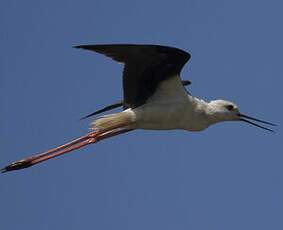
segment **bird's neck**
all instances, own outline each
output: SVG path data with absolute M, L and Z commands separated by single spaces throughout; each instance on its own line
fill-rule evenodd
M 209 119 L 208 118 L 208 112 L 207 114 L 208 108 L 208 103 L 202 99 L 195 97 L 189 95 L 190 104 L 190 108 L 188 108 L 188 112 L 189 114 L 187 124 L 189 124 L 190 128 L 189 126 L 188 130 L 199 131 L 207 128 L 211 123 Z
M 214 108 L 211 106 L 210 102 L 205 101 L 205 100 L 194 97 L 192 97 L 193 102 L 194 106 L 194 111 L 195 109 L 196 114 L 203 125 L 207 127 L 211 125 L 221 121 L 215 112 Z

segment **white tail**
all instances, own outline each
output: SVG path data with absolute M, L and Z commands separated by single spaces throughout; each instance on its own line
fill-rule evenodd
M 97 131 L 100 132 L 106 132 L 114 129 L 121 128 L 133 128 L 129 126 L 134 123 L 134 120 L 132 114 L 125 111 L 123 112 L 117 113 L 103 116 L 92 122 L 91 127 L 92 129 Z

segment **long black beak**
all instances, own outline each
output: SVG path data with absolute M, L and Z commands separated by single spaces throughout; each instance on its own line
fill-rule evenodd
M 251 121 L 250 120 L 257 121 L 257 122 L 265 124 L 272 126 L 277 126 L 276 124 L 269 122 L 258 119 L 242 114 L 239 113 L 240 120 L 255 126 L 260 128 L 271 132 L 275 132 L 275 131 L 269 128 L 267 128 Z M 246 119 L 250 119 L 248 120 Z

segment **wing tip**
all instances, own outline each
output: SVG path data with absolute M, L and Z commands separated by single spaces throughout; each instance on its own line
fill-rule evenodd
M 4 173 L 8 172 L 8 171 L 7 167 L 3 167 L 5 168 L 0 169 L 0 173 Z
M 82 49 L 86 46 L 84 45 L 75 45 L 73 46 L 72 47 L 72 48 L 81 49 Z
M 186 86 L 191 85 L 191 81 L 187 80 L 182 80 L 183 87 L 184 86 Z

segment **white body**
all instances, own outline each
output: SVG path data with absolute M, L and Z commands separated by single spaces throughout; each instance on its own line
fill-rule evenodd
M 183 86 L 179 76 L 176 76 L 164 81 L 160 84 L 153 95 L 149 98 L 145 104 L 134 109 L 130 108 L 120 113 L 112 114 L 101 117 L 93 122 L 93 128 L 102 131 L 107 131 L 122 127 L 128 129 L 141 129 L 162 130 L 181 129 L 191 131 L 200 131 L 217 122 L 232 120 L 239 120 L 238 116 L 239 112 L 237 106 L 231 102 L 220 100 L 211 101 L 209 103 L 188 94 Z M 227 110 L 226 106 L 234 106 L 232 111 Z
M 190 131 L 199 131 L 204 129 L 208 127 L 209 123 L 207 122 L 206 115 L 199 107 L 198 103 L 195 103 L 195 98 L 188 95 L 185 100 L 174 100 L 162 103 L 160 102 L 145 104 L 145 105 L 133 110 L 125 111 L 126 112 L 131 112 L 135 119 L 135 128 L 144 129 L 163 130 L 178 129 L 182 129 Z
M 209 104 L 188 94 L 179 79 L 179 75 L 161 83 L 156 92 L 147 102 L 147 103 L 134 109 L 130 109 L 123 111 L 127 116 L 131 116 L 133 122 L 130 128 L 159 130 L 182 129 L 190 131 L 199 131 L 208 127 L 212 122 L 208 120 L 208 115 L 206 112 Z

